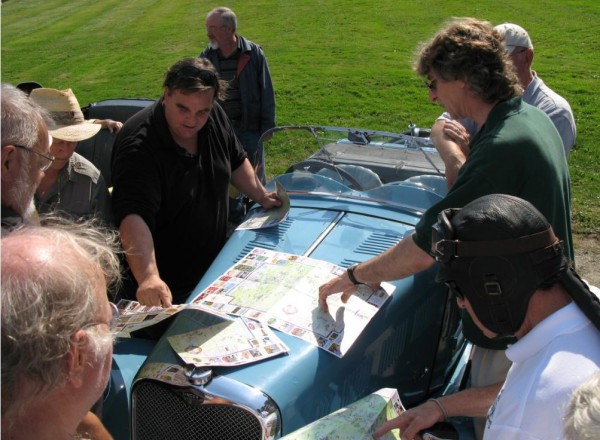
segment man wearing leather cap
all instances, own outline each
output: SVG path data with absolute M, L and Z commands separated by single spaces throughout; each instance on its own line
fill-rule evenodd
M 480 329 L 490 338 L 517 337 L 517 342 L 509 347 L 506 353 L 512 364 L 503 387 L 488 413 L 484 439 L 560 438 L 563 430 L 564 413 L 573 389 L 600 369 L 600 300 L 579 277 L 565 257 L 562 244 L 545 218 L 531 203 L 513 196 L 494 194 L 479 198 L 460 209 L 445 209 L 439 215 L 438 221 L 433 227 L 432 254 L 441 265 L 436 280 L 446 283 L 456 298 L 458 306 L 466 310 Z M 377 435 L 399 426 L 404 437 L 413 417 L 419 410 L 410 410 L 380 429 Z M 453 395 L 437 399 L 443 410 L 443 418 L 460 413 Z

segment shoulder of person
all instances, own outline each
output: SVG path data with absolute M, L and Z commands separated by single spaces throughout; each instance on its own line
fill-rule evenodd
M 198 56 L 200 58 L 205 58 L 210 59 L 216 56 L 217 52 L 217 50 L 211 48 L 211 47 L 208 43 L 207 45 L 204 49 Z
M 84 175 L 90 178 L 94 182 L 92 183 L 97 183 L 100 177 L 100 172 L 98 168 L 91 162 L 87 159 L 75 152 L 71 158 L 71 167 L 73 171 L 78 174 Z
M 244 52 L 251 51 L 255 51 L 262 52 L 260 45 L 250 40 L 249 40 L 238 34 L 238 39 L 239 37 L 241 47 Z

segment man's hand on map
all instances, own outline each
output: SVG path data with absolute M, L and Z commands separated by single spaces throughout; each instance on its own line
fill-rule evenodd
M 169 288 L 165 282 L 157 276 L 152 276 L 147 278 L 139 285 L 136 293 L 136 297 L 140 304 L 147 306 L 154 306 L 171 307 L 172 303 L 172 295 Z
M 437 404 L 430 400 L 421 405 L 404 412 L 397 417 L 383 424 L 378 430 L 373 433 L 373 438 L 378 439 L 393 429 L 399 428 L 402 440 L 411 440 L 418 437 L 419 432 L 432 426 L 437 422 L 444 420 L 444 415 Z
M 329 311 L 328 305 L 326 300 L 328 296 L 342 291 L 341 299 L 343 303 L 347 302 L 350 296 L 356 292 L 357 288 L 350 280 L 345 271 L 343 274 L 332 279 L 319 287 L 319 307 L 325 312 Z
M 256 201 L 262 206 L 262 207 L 267 209 L 275 207 L 281 206 L 282 203 L 278 196 L 276 192 L 265 192 L 261 198 L 261 199 Z

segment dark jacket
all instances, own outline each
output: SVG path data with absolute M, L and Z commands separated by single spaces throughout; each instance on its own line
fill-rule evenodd
M 259 130 L 261 134 L 275 126 L 275 100 L 272 82 L 266 58 L 261 47 L 237 34 L 238 44 L 242 51 L 238 65 L 238 76 L 242 103 L 242 115 L 241 128 L 248 130 Z M 216 69 L 220 71 L 218 51 L 208 46 L 199 56 L 207 59 L 212 62 Z M 239 70 L 243 66 L 241 73 Z

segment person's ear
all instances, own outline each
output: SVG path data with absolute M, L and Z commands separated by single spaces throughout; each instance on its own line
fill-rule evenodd
M 1 152 L 1 179 L 2 183 L 12 183 L 16 175 L 18 175 L 18 161 L 17 156 L 16 147 L 12 145 L 7 145 L 2 147 Z
M 85 365 L 88 361 L 87 356 L 88 352 L 87 347 L 89 343 L 87 333 L 83 330 L 79 330 L 71 339 L 71 343 L 70 350 L 67 357 L 67 373 L 69 380 L 73 387 L 80 388 L 83 386 Z

